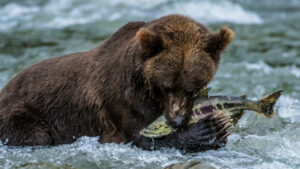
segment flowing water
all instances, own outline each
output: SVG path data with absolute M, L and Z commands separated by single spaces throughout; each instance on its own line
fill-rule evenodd
M 231 128 L 233 134 L 229 136 L 228 143 L 225 147 L 218 150 L 192 154 L 182 154 L 174 149 L 166 149 L 150 152 L 126 145 L 108 144 L 99 144 L 96 138 L 83 137 L 72 144 L 53 147 L 8 147 L 0 144 L 0 168 L 144 168 L 161 168 L 174 163 L 196 161 L 207 162 L 218 168 L 295 168 L 300 168 L 300 4 L 300 0 L 254 0 L 250 1 L 240 0 L 150 0 L 31 0 L 21 1 L 15 0 L 0 0 L 0 87 L 4 86 L 14 75 L 25 67 L 44 59 L 53 57 L 68 53 L 87 50 L 96 46 L 127 22 L 141 20 L 148 21 L 163 15 L 174 13 L 187 15 L 208 26 L 211 30 L 216 31 L 221 25 L 227 25 L 235 31 L 236 35 L 235 40 L 225 53 L 219 69 L 214 80 L 210 85 L 212 89 L 211 94 L 237 95 L 246 94 L 251 98 L 256 99 L 281 88 L 284 92 L 275 108 L 276 116 L 272 119 L 264 119 L 250 112 L 245 114 L 236 127 Z

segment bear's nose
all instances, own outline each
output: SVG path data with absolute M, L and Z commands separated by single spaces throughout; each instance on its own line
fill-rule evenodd
M 185 118 L 178 116 L 174 118 L 171 123 L 171 126 L 175 128 L 179 128 L 184 126 L 187 120 Z

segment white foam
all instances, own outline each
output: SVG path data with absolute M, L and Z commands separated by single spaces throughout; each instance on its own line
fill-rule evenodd
M 32 7 L 23 6 L 15 3 L 10 3 L 8 4 L 2 8 L 0 8 L 0 31 L 5 31 L 15 27 L 17 27 L 21 20 L 22 21 L 27 21 L 32 19 L 33 15 L 39 11 L 39 8 L 34 6 Z
M 119 0 L 97 0 L 89 0 L 85 1 L 77 0 L 51 0 L 43 6 L 27 6 L 12 2 L 3 7 L 0 7 L 0 32 L 21 26 L 24 29 L 40 28 L 49 27 L 59 28 L 79 24 L 83 24 L 105 20 L 110 21 L 122 20 L 126 22 L 129 20 L 141 20 L 157 18 L 164 15 L 176 13 L 189 16 L 201 22 L 211 23 L 216 22 L 229 22 L 243 24 L 258 24 L 263 22 L 261 18 L 256 14 L 250 11 L 243 9 L 240 5 L 227 1 L 211 1 L 205 0 L 200 2 L 195 0 L 179 1 L 173 2 L 175 1 L 155 0 L 151 1 L 141 0 L 131 0 L 127 1 Z
M 251 63 L 245 62 L 243 63 L 245 67 L 249 70 L 257 70 L 262 71 L 266 74 L 268 74 L 272 72 L 272 68 L 265 63 L 266 62 L 260 61 L 256 63 Z
M 166 12 L 163 14 L 177 13 L 190 16 L 190 17 L 194 18 L 203 22 L 229 22 L 243 24 L 260 24 L 263 22 L 261 18 L 259 16 L 252 12 L 248 11 L 244 9 L 240 6 L 227 1 L 217 1 L 217 3 L 212 1 L 191 1 L 187 2 L 185 1 L 181 1 L 181 3 L 176 3 L 175 5 L 171 6 L 166 6 L 165 9 Z
M 1 20 L 6 21 L 10 19 L 11 18 L 23 17 L 28 14 L 37 12 L 39 10 L 38 7 L 32 6 L 34 7 L 31 7 L 19 5 L 15 3 L 9 3 L 1 9 L 0 14 L 1 12 Z
M 269 169 L 280 168 L 288 169 L 292 169 L 293 168 L 289 167 L 283 163 L 276 161 L 272 161 L 274 162 L 264 162 L 258 165 L 253 166 L 253 169 L 263 169 L 261 168 L 265 169 Z
M 284 95 L 280 97 L 278 103 L 278 111 L 280 116 L 284 118 L 289 118 L 293 124 L 295 122 L 300 122 L 300 101 L 297 99 L 293 98 L 289 96 Z
M 300 78 L 300 69 L 294 66 L 291 68 L 291 72 L 290 70 L 291 74 L 292 74 L 298 78 Z

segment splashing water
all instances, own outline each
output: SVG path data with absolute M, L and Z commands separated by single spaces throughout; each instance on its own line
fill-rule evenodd
M 160 0 L 153 1 L 137 0 L 124 1 L 122 0 L 112 0 L 108 1 L 104 0 L 90 0 L 86 1 L 74 0 L 51 0 L 44 4 L 40 5 L 11 3 L 5 4 L 3 8 L 0 9 L 0 24 L 5 26 L 0 28 L 0 31 L 7 31 L 12 28 L 19 29 L 34 29 L 38 28 L 42 29 L 47 28 L 61 28 L 73 25 L 107 21 L 111 22 L 115 21 L 122 22 L 130 20 L 148 20 L 156 18 L 160 16 L 175 13 L 187 15 L 200 20 L 203 22 L 220 22 L 224 21 L 238 23 L 263 23 L 262 19 L 254 13 L 244 9 L 239 5 L 226 1 L 220 1 L 216 3 L 207 0 L 203 1 L 189 0 L 191 1 L 176 1 L 166 0 L 168 1 Z
M 300 2 L 293 0 L 266 0 L 262 1 L 224 0 L 209 1 L 185 0 L 130 0 L 126 1 L 118 0 L 85 0 L 29 0 L 25 1 L 3 0 L 0 5 L 0 87 L 4 86 L 15 74 L 25 67 L 44 59 L 53 57 L 68 53 L 91 49 L 107 38 L 121 26 L 129 21 L 143 20 L 148 21 L 163 15 L 174 13 L 184 14 L 204 23 L 212 30 L 216 30 L 223 25 L 227 25 L 235 31 L 236 37 L 233 43 L 224 54 L 222 62 L 214 80 L 210 85 L 212 89 L 211 94 L 241 95 L 246 94 L 251 98 L 257 99 L 281 88 L 284 92 L 275 108 L 275 117 L 271 119 L 266 119 L 259 117 L 253 113 L 246 113 L 239 122 L 237 126 L 230 129 L 233 134 L 229 136 L 227 146 L 218 150 L 192 154 L 182 154 L 174 149 L 166 149 L 150 152 L 136 148 L 131 145 L 101 144 L 97 142 L 98 138 L 83 137 L 72 144 L 50 147 L 8 147 L 0 144 L 0 168 L 161 168 L 175 163 L 196 161 L 207 162 L 218 168 L 296 168 L 300 168 L 300 58 L 300 21 Z

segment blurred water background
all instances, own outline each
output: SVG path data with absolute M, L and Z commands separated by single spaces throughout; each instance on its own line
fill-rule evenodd
M 96 138 L 83 137 L 73 144 L 54 147 L 35 147 L 19 148 L 0 145 L 0 168 L 124 168 L 161 168 L 174 163 L 196 161 L 208 162 L 217 168 L 258 168 L 270 169 L 277 168 L 300 168 L 300 44 L 300 0 L 161 0 L 40 0 L 0 0 L 0 88 L 4 86 L 15 74 L 24 68 L 43 59 L 50 58 L 64 54 L 91 49 L 99 44 L 127 22 L 140 20 L 148 21 L 164 15 L 174 13 L 187 15 L 206 25 L 211 31 L 217 31 L 221 25 L 227 25 L 235 31 L 236 37 L 234 41 L 223 56 L 220 68 L 214 80 L 210 85 L 212 89 L 211 94 L 241 95 L 246 93 L 250 98 L 257 99 L 278 89 L 282 89 L 284 93 L 276 106 L 276 116 L 272 119 L 264 119 L 251 112 L 247 112 L 240 121 L 237 126 L 232 128 L 233 134 L 229 137 L 228 144 L 219 150 L 192 154 L 183 154 L 173 149 L 149 152 L 136 148 L 132 148 L 128 145 L 106 144 L 99 144 Z

